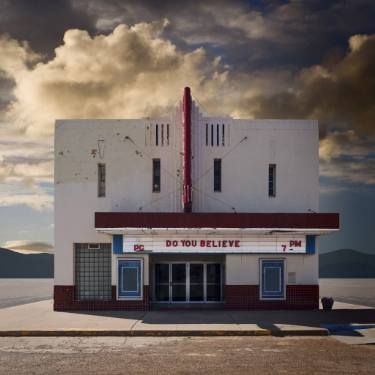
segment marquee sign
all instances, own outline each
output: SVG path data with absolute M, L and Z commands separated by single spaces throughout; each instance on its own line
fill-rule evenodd
M 164 253 L 276 253 L 280 254 L 285 253 L 306 253 L 306 236 L 302 235 L 296 236 L 274 235 L 253 236 L 237 238 L 233 238 L 205 236 L 199 238 L 185 237 L 177 237 L 169 238 L 152 235 L 150 236 L 128 237 L 124 236 L 123 241 L 123 253 L 141 252 Z

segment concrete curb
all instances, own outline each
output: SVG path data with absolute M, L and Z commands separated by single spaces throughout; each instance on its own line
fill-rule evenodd
M 324 328 L 317 328 L 317 329 L 310 330 L 312 329 L 307 330 L 299 329 L 287 329 L 279 331 L 280 330 L 272 330 L 271 333 L 272 336 L 280 337 L 289 336 L 328 336 L 330 335 L 330 331 L 328 329 Z
M 170 337 L 193 336 L 209 337 L 230 336 L 316 336 L 329 336 L 329 330 L 324 328 L 312 330 L 302 330 L 304 329 L 296 330 L 292 329 L 280 330 L 259 329 L 257 330 L 174 330 L 78 330 L 16 330 L 0 331 L 0 337 L 84 337 L 107 336 L 140 337 Z

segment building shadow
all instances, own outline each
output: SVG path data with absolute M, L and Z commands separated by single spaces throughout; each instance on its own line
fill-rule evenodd
M 254 325 L 264 329 L 271 330 L 275 336 L 278 332 L 282 335 L 279 325 L 287 325 L 316 328 L 325 327 L 329 329 L 336 327 L 344 331 L 358 331 L 358 329 L 375 328 L 375 309 L 345 309 L 328 311 L 318 310 L 305 310 L 301 311 L 291 310 L 260 310 L 244 311 L 222 310 L 181 310 L 161 310 L 139 311 L 69 311 L 70 314 L 84 314 L 89 316 L 106 317 L 121 319 L 129 319 L 138 320 L 142 323 L 148 325 L 195 325 L 236 324 L 245 324 Z M 359 324 L 367 324 L 364 326 Z

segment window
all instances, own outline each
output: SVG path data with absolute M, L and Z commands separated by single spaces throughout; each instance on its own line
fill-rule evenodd
M 221 159 L 214 159 L 214 192 L 221 192 Z
M 265 260 L 261 260 L 261 268 L 260 272 L 261 276 L 261 299 L 266 299 L 270 300 L 275 299 L 285 299 L 285 292 L 284 269 L 284 260 L 276 259 L 269 259 Z
M 219 124 L 217 124 L 216 135 L 216 139 L 217 137 L 216 141 L 216 145 L 219 146 L 219 139 L 220 135 Z
M 161 170 L 160 172 L 161 166 L 160 159 L 153 159 L 153 180 L 152 191 L 155 192 L 160 192 L 160 184 Z
M 206 124 L 206 135 L 205 133 L 206 139 L 205 137 L 206 141 L 206 146 L 208 146 L 209 140 L 209 127 L 207 123 Z
M 142 294 L 143 284 L 143 268 L 142 259 L 119 259 L 118 264 L 118 297 L 121 299 L 142 299 L 143 293 Z
M 158 146 L 159 144 L 159 129 L 158 124 L 156 124 L 155 139 L 155 145 Z
M 106 173 L 105 164 L 100 163 L 99 165 L 98 163 L 98 197 L 105 197 L 106 191 Z
M 268 193 L 269 197 L 275 197 L 276 195 L 276 164 L 269 164 L 269 169 L 268 188 Z
M 111 272 L 111 244 L 100 243 L 96 249 L 92 248 L 92 244 L 80 243 L 74 244 L 75 254 L 75 296 L 78 301 L 90 300 L 94 301 L 101 300 L 112 300 Z

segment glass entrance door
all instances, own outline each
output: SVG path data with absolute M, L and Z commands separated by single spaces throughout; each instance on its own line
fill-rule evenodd
M 186 287 L 186 263 L 173 263 L 171 269 L 172 270 L 171 275 L 171 300 L 174 302 L 182 302 L 187 300 Z
M 157 301 L 164 302 L 168 302 L 170 299 L 170 283 L 169 278 L 170 274 L 169 269 L 169 264 L 162 263 L 160 264 L 156 264 L 155 267 L 155 296 Z
M 155 300 L 159 302 L 218 302 L 222 300 L 222 265 L 219 263 L 200 263 L 191 262 L 187 263 L 160 263 L 156 264 L 154 269 L 155 273 Z
M 204 264 L 199 264 L 191 263 L 190 266 L 190 301 L 199 301 L 203 302 L 204 300 Z
M 221 265 L 219 264 L 207 264 L 206 277 L 207 297 L 206 295 L 207 301 L 220 301 L 221 299 Z

